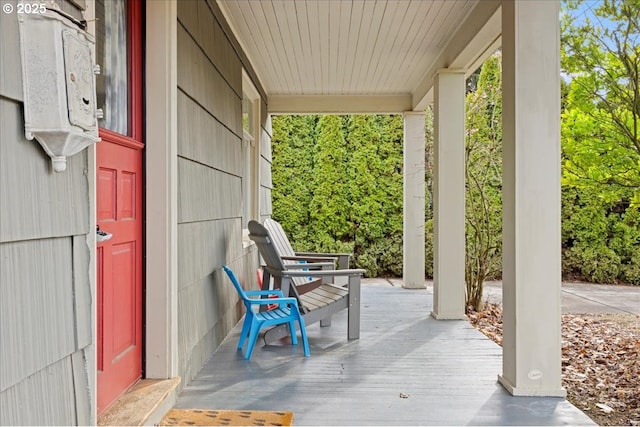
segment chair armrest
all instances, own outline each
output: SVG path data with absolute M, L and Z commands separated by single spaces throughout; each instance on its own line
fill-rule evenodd
M 296 252 L 294 253 L 298 256 L 307 256 L 330 257 L 334 257 L 332 258 L 343 256 L 349 256 L 349 257 L 353 254 L 347 253 L 327 253 L 307 252 Z
M 315 276 L 315 272 L 324 267 L 329 267 L 333 268 L 335 267 L 333 262 L 319 262 L 321 263 L 290 264 L 285 264 L 285 268 L 288 270 L 297 270 L 306 269 L 311 271 L 306 271 L 307 275 L 312 271 Z
M 277 289 L 273 289 L 275 290 L 263 290 L 245 291 L 246 296 L 263 296 L 276 295 L 280 298 L 284 297 L 281 290 Z
M 297 256 L 282 256 L 281 258 L 284 260 L 304 261 L 311 262 L 329 262 L 334 263 L 336 259 L 336 257 L 321 256 L 299 256 L 295 255 Z
M 298 302 L 296 298 L 292 297 L 288 297 L 284 298 L 280 298 L 258 299 L 253 299 L 249 300 L 250 304 L 255 305 L 262 305 L 281 304 L 292 305 L 298 308 Z
M 294 253 L 299 256 L 315 256 L 330 257 L 338 260 L 338 269 L 348 269 L 350 264 L 350 259 L 353 254 L 347 253 L 323 253 L 301 252 Z
M 365 274 L 367 270 L 361 269 L 355 269 L 333 270 L 314 270 L 313 272 L 305 271 L 296 271 L 288 270 L 282 271 L 273 269 L 269 267 L 265 267 L 273 277 L 305 277 L 310 275 L 315 276 L 361 276 Z

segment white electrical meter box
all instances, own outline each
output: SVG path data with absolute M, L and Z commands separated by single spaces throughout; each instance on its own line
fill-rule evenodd
M 81 151 L 89 145 L 99 141 L 97 119 L 100 112 L 96 107 L 95 75 L 99 70 L 94 61 L 94 38 L 69 20 L 55 12 L 49 10 L 41 14 L 19 14 L 25 118 L 25 135 L 28 140 L 36 139 L 51 158 L 54 171 L 59 172 L 66 170 L 66 158 Z

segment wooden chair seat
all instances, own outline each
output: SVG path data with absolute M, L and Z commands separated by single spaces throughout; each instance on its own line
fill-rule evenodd
M 349 293 L 347 289 L 330 284 L 324 284 L 311 291 L 300 295 L 299 299 L 302 305 L 308 312 L 336 302 L 347 297 Z

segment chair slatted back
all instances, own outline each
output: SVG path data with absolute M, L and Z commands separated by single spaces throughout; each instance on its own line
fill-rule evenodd
M 261 255 L 267 266 L 275 270 L 282 271 L 286 269 L 284 264 L 276 248 L 269 232 L 263 225 L 256 221 L 252 220 L 248 223 L 249 232 L 249 236 L 256 244 Z M 294 281 L 294 286 L 288 286 L 289 290 L 289 295 L 284 296 L 293 296 L 300 300 L 300 295 Z M 309 311 L 306 308 L 300 307 L 303 312 Z M 277 276 L 274 280 L 280 280 Z
M 272 219 L 268 218 L 264 220 L 264 226 L 273 238 L 273 242 L 276 249 L 281 256 L 295 256 L 296 254 L 285 232 L 280 223 Z
M 276 250 L 281 257 L 295 256 L 296 254 L 285 232 L 280 223 L 272 219 L 266 218 L 263 225 L 268 232 L 272 239 L 273 245 L 275 246 Z M 311 275 L 307 277 L 295 277 L 291 279 L 295 286 L 302 286 L 314 281 L 314 279 Z M 282 260 L 283 264 L 293 264 L 298 263 L 298 261 L 290 260 Z
M 284 271 L 285 267 L 279 253 L 277 251 L 268 230 L 261 224 L 255 220 L 251 220 L 248 225 L 250 239 L 255 241 L 261 256 L 268 266 L 275 269 L 275 270 Z

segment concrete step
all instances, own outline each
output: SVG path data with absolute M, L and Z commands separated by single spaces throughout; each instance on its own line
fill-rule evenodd
M 172 408 L 176 401 L 178 388 L 181 381 L 180 376 L 166 380 L 150 379 L 142 379 L 121 396 L 103 413 L 98 417 L 97 425 L 124 426 L 153 426 L 158 424 L 166 413 Z

